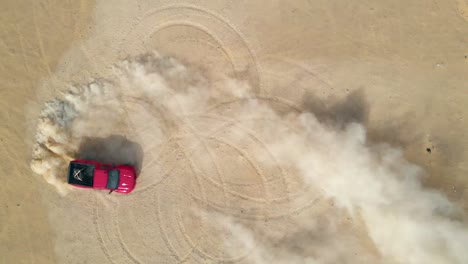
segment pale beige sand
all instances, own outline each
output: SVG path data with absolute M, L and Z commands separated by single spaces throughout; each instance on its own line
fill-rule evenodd
M 41 79 L 52 76 L 61 57 L 73 43 L 86 34 L 94 5 L 91 1 L 75 1 L 75 3 L 66 3 L 62 1 L 12 1 L 1 1 L 0 6 L 0 79 L 2 83 L 0 90 L 0 142 L 1 146 L 0 151 L 0 178 L 2 183 L 0 198 L 0 263 L 52 263 L 56 260 L 54 250 L 55 231 L 50 226 L 48 219 L 47 202 L 41 198 L 41 190 L 44 186 L 44 180 L 32 177 L 28 163 L 31 157 L 32 130 L 28 131 L 36 118 L 28 114 L 27 106 L 39 104 L 35 91 Z
M 303 109 L 304 103 L 321 117 L 349 111 L 351 117 L 365 125 L 372 140 L 383 141 L 403 147 L 405 158 L 424 167 L 429 177 L 423 179 L 424 186 L 438 189 L 460 208 L 467 209 L 467 173 L 468 35 L 467 0 L 448 1 L 396 1 L 343 3 L 339 1 L 142 1 L 130 4 L 125 1 L 72 2 L 32 1 L 20 4 L 15 1 L 1 2 L 0 45 L 1 112 L 0 141 L 1 174 L 0 211 L 0 263 L 176 263 L 180 262 L 213 263 L 230 260 L 248 263 L 266 261 L 262 251 L 287 249 L 285 259 L 293 263 L 306 260 L 303 255 L 322 255 L 313 250 L 346 255 L 348 243 L 359 244 L 353 250 L 374 260 L 381 260 L 383 254 L 369 236 L 363 220 L 358 217 L 352 221 L 318 191 L 303 191 L 296 171 L 278 163 L 279 168 L 263 167 L 265 160 L 256 156 L 255 144 L 268 141 L 266 136 L 237 142 L 238 135 L 212 135 L 216 140 L 225 139 L 224 144 L 206 143 L 205 149 L 193 147 L 194 137 L 182 137 L 178 147 L 185 151 L 194 148 L 193 158 L 187 158 L 170 144 L 160 144 L 159 124 L 151 116 L 133 117 L 138 126 L 135 130 L 119 129 L 120 133 L 142 145 L 144 156 L 138 189 L 128 197 L 85 191 L 73 191 L 64 197 L 29 168 L 36 123 L 43 104 L 69 90 L 69 84 L 87 82 L 93 77 L 111 78 L 110 66 L 120 59 L 152 50 L 175 57 L 183 63 L 199 70 L 214 83 L 221 83 L 225 75 L 248 82 L 257 96 L 283 102 L 291 109 Z M 312 252 L 296 252 L 286 245 L 310 242 L 306 236 L 287 236 L 288 232 L 301 232 L 312 224 L 325 226 L 330 217 L 337 224 L 336 229 L 324 231 L 323 237 L 353 238 L 345 243 L 317 242 L 311 243 Z M 223 124 L 219 121 L 198 121 L 194 123 L 195 129 L 208 130 Z M 148 114 L 146 104 L 129 104 L 130 114 Z M 237 234 L 257 247 L 240 245 L 230 240 Z M 217 114 L 229 117 L 228 106 L 220 104 Z M 220 231 L 224 225 L 230 228 L 230 234 Z M 359 257 L 348 256 L 347 261 L 360 261 Z M 242 223 L 249 231 L 236 224 L 234 220 Z M 331 244 L 335 246 L 324 249 L 319 247 Z M 241 122 L 245 128 L 253 128 Z

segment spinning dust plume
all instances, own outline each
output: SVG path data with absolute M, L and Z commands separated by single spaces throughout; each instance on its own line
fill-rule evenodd
M 34 172 L 43 176 L 46 181 L 56 186 L 61 194 L 69 192 L 64 178 L 69 159 L 85 155 L 82 148 L 90 138 L 102 138 L 135 132 L 135 141 L 142 145 L 150 144 L 148 135 L 140 132 L 149 120 L 158 124 L 151 132 L 151 141 L 162 140 L 177 132 L 193 129 L 196 125 L 191 118 L 227 101 L 238 100 L 241 107 L 230 115 L 244 128 L 254 132 L 274 155 L 279 163 L 299 175 L 306 186 L 321 193 L 332 206 L 326 207 L 318 217 L 305 213 L 293 216 L 287 224 L 271 221 L 268 225 L 237 219 L 233 216 L 207 211 L 221 233 L 226 233 L 225 245 L 227 253 L 238 256 L 238 251 L 250 251 L 243 261 L 254 263 L 468 263 L 468 227 L 459 210 L 441 193 L 423 187 L 420 180 L 424 173 L 422 169 L 404 159 L 400 149 L 384 144 L 372 144 L 366 138 L 366 129 L 358 123 L 333 125 L 320 122 L 311 112 L 278 110 L 267 102 L 258 99 L 246 83 L 230 78 L 212 83 L 199 73 L 187 68 L 175 60 L 155 54 L 149 54 L 120 62 L 113 68 L 113 77 L 105 80 L 96 80 L 87 85 L 73 87 L 59 99 L 48 102 L 41 113 L 31 165 Z M 133 149 L 122 151 L 124 140 L 118 141 L 117 151 L 95 148 L 87 154 L 95 153 L 100 159 L 105 159 L 107 154 L 114 153 L 113 161 L 130 160 L 140 166 Z M 264 161 L 264 166 L 274 166 L 255 149 L 246 147 L 246 151 Z M 208 131 L 218 129 L 217 125 L 208 124 L 203 129 Z M 236 142 L 242 142 L 242 133 L 230 132 L 237 136 Z M 133 101 L 145 107 L 127 107 Z M 268 123 L 255 121 L 266 119 L 273 121 Z M 348 219 L 355 224 L 344 223 L 342 219 Z

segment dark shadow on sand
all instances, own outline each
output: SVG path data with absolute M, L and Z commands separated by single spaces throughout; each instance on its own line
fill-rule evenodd
M 335 126 L 343 127 L 350 123 L 356 122 L 354 123 L 367 124 L 369 113 L 369 106 L 366 100 L 364 92 L 361 90 L 356 90 L 348 95 L 344 98 L 331 104 L 327 104 L 309 92 L 303 102 L 303 110 L 313 113 L 321 122 L 331 124 Z
M 140 173 L 143 160 L 143 149 L 138 143 L 130 141 L 125 137 L 118 135 L 113 135 L 105 138 L 100 138 L 88 137 L 83 139 L 76 156 L 79 159 L 92 159 L 104 163 L 127 164 L 134 166 L 136 169 L 138 174 Z

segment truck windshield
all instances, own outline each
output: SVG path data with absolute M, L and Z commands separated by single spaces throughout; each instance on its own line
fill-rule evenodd
M 106 187 L 107 189 L 111 189 L 112 190 L 117 189 L 119 184 L 120 174 L 118 169 L 113 169 L 108 172 L 108 181 Z

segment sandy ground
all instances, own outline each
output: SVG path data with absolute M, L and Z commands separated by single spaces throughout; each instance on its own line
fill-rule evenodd
M 372 142 L 386 142 L 403 148 L 406 159 L 421 166 L 428 174 L 422 181 L 425 188 L 436 188 L 466 213 L 468 209 L 467 191 L 468 103 L 468 5 L 467 0 L 435 1 L 361 1 L 357 3 L 338 1 L 139 1 L 131 4 L 123 1 L 2 1 L 0 5 L 0 122 L 0 180 L 0 263 L 177 263 L 262 262 L 250 257 L 255 249 L 228 244 L 230 234 L 222 233 L 213 221 L 228 216 L 243 224 L 259 230 L 281 229 L 324 214 L 340 218 L 337 229 L 360 241 L 361 251 L 376 259 L 386 258 L 366 230 L 365 219 L 347 222 L 343 212 L 330 209 L 334 204 L 319 191 L 304 190 L 293 170 L 278 163 L 274 167 L 263 167 L 264 160 L 256 157 L 254 149 L 265 147 L 266 138 L 246 132 L 247 141 L 237 141 L 238 136 L 211 133 L 212 140 L 201 147 L 194 146 L 196 133 L 181 134 L 170 129 L 161 133 L 177 140 L 177 147 L 169 140 L 162 142 L 159 124 L 152 115 L 133 117 L 137 127 L 117 131 L 142 147 L 141 173 L 137 189 L 127 197 L 91 191 L 72 191 L 64 196 L 30 169 L 37 120 L 44 103 L 69 90 L 71 84 L 90 82 L 90 78 L 110 78 L 112 65 L 122 59 L 154 50 L 178 59 L 182 64 L 195 68 L 214 83 L 221 83 L 224 77 L 245 81 L 252 89 L 256 97 L 290 109 L 313 111 L 318 117 L 344 118 L 363 123 Z M 192 122 L 195 128 L 201 130 L 222 126 L 222 119 Z M 218 103 L 215 116 L 228 116 L 240 106 Z M 131 114 L 148 113 L 137 109 L 149 107 L 139 100 L 126 104 Z M 260 245 L 273 236 L 256 235 Z M 353 260 L 333 260 L 344 264 Z M 301 262 L 288 257 L 291 263 Z M 399 263 L 394 258 L 387 263 Z

